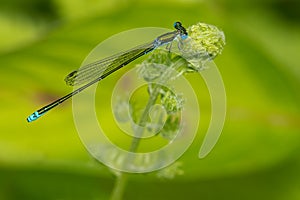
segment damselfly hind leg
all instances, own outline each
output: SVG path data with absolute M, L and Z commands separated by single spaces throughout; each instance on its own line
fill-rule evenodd
M 166 45 L 166 51 L 167 49 L 170 54 L 171 51 L 173 42 L 171 42 Z

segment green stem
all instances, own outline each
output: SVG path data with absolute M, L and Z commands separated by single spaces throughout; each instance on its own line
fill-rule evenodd
M 123 195 L 126 184 L 128 182 L 128 178 L 129 174 L 127 173 L 120 173 L 120 174 L 117 178 L 111 197 L 111 200 L 121 200 Z M 158 96 L 160 87 L 156 87 L 154 92 L 152 93 L 151 94 L 145 109 L 142 115 L 138 124 L 140 125 L 138 126 L 142 126 L 147 122 L 148 114 L 150 110 L 150 109 L 154 104 Z M 131 143 L 130 150 L 128 151 L 133 152 L 134 152 L 137 150 L 140 140 L 139 136 L 143 134 L 143 128 L 139 127 L 136 132 L 135 135 L 137 137 L 134 137 Z M 127 159 L 130 159 L 131 161 L 132 157 L 131 157 Z
M 136 152 L 137 149 L 141 140 L 141 137 L 143 133 L 144 129 L 143 127 L 144 127 L 148 119 L 148 114 L 151 108 L 155 103 L 159 95 L 159 91 L 160 91 L 162 85 L 163 85 L 171 78 L 173 70 L 167 70 L 161 75 L 161 79 L 158 83 L 154 89 L 150 94 L 150 96 L 144 111 L 143 112 L 139 121 L 138 124 L 139 125 L 135 133 L 135 137 L 132 140 L 131 145 L 129 151 L 132 152 Z M 129 174 L 127 173 L 121 173 L 120 171 L 120 175 L 117 176 L 117 179 L 111 196 L 111 200 L 121 200 L 127 183 L 128 181 Z M 172 59 L 172 63 L 175 62 L 169 69 L 177 70 L 183 63 L 182 60 L 180 62 L 180 57 L 176 57 Z M 130 162 L 132 158 L 133 157 L 129 156 L 125 164 Z
M 130 152 L 134 152 L 136 151 L 141 140 L 141 136 L 142 136 L 144 130 L 144 126 L 147 121 L 149 112 L 151 107 L 154 105 L 158 97 L 161 86 L 165 84 L 170 78 L 172 78 L 173 73 L 172 72 L 182 66 L 185 62 L 180 56 L 175 56 L 177 57 L 173 58 L 171 63 L 175 63 L 171 66 L 160 76 L 161 78 L 158 82 L 153 90 L 150 95 L 150 97 L 147 104 L 145 109 L 138 123 L 139 126 L 135 133 L 135 137 L 132 140 L 131 146 L 129 150 Z
M 150 109 L 155 103 L 158 97 L 161 86 L 159 85 L 157 85 L 154 90 L 151 94 L 145 109 L 142 115 L 138 124 L 139 126 L 135 134 L 135 136 L 132 140 L 131 145 L 129 150 L 130 152 L 134 152 L 137 150 L 139 143 L 141 140 L 140 136 L 142 136 L 144 129 L 143 127 L 147 121 L 148 117 L 148 112 L 149 114 Z
M 124 191 L 128 180 L 128 174 L 126 173 L 120 173 L 120 174 L 117 178 L 115 184 L 111 197 L 111 200 L 121 200 L 123 196 Z

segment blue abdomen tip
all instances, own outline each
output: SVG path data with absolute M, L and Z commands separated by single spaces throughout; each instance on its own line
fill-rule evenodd
M 41 116 L 37 111 L 32 114 L 27 118 L 27 122 L 31 122 L 39 118 Z

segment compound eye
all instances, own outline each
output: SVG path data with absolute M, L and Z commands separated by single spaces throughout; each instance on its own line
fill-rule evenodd
M 174 24 L 174 28 L 178 29 L 180 29 L 178 28 L 182 26 L 181 22 L 175 22 Z

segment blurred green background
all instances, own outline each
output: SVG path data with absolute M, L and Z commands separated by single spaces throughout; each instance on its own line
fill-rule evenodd
M 293 200 L 300 199 L 300 104 L 300 64 L 299 60 L 300 44 L 300 3 L 296 0 L 243 0 L 167 0 L 163 1 L 153 0 L 140 1 L 118 0 L 107 1 L 101 0 L 15 0 L 5 1 L 0 2 L 0 88 L 1 111 L 0 140 L 0 199 L 6 200 L 19 199 L 108 199 L 113 187 L 115 178 L 108 169 L 91 158 L 80 141 L 73 122 L 71 100 L 65 103 L 41 119 L 31 124 L 26 123 L 26 117 L 36 109 L 71 91 L 64 83 L 63 78 L 72 70 L 78 68 L 85 57 L 97 44 L 114 34 L 133 28 L 149 26 L 171 28 L 174 21 L 180 20 L 187 27 L 200 21 L 218 26 L 225 32 L 227 44 L 222 54 L 215 61 L 223 77 L 227 93 L 228 109 L 224 130 L 215 148 L 206 158 L 199 160 L 197 155 L 207 127 L 206 123 L 201 123 L 198 137 L 180 160 L 184 174 L 171 180 L 157 179 L 155 173 L 132 176 L 126 188 L 124 199 L 228 199 L 232 200 L 249 199 L 281 199 Z M 209 120 L 209 105 L 206 95 L 202 108 L 204 121 Z M 100 87 L 105 87 L 114 83 L 123 72 L 119 72 L 105 81 Z M 193 86 L 197 87 L 198 78 L 191 77 Z M 200 90 L 199 95 L 200 100 L 202 95 Z M 106 105 L 101 105 L 104 110 Z

